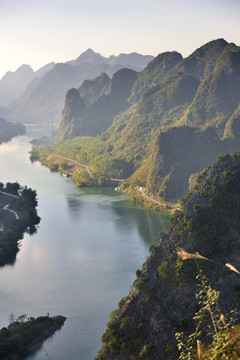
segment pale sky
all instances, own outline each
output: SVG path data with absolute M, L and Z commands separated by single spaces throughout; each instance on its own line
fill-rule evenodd
M 8 71 L 14 71 L 23 64 L 29 64 L 35 71 L 49 62 L 64 62 L 76 58 L 89 47 L 107 57 L 112 54 L 136 52 L 155 56 L 162 52 L 175 50 L 180 52 L 184 57 L 207 42 L 219 38 L 223 38 L 227 41 L 240 45 L 240 0 L 84 0 L 0 0 L 0 79 Z

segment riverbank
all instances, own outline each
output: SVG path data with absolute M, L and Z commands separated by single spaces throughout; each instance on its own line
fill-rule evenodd
M 50 312 L 50 316 L 61 314 L 68 316 L 63 328 L 45 341 L 35 352 L 27 354 L 28 360 L 47 360 L 46 352 L 52 360 L 75 360 L 79 358 L 86 360 L 94 360 L 101 345 L 101 337 L 108 321 L 110 309 L 116 308 L 116 302 L 128 293 L 130 284 L 134 281 L 136 271 L 145 260 L 149 253 L 149 246 L 158 242 L 158 233 L 165 230 L 169 214 L 155 213 L 129 201 L 128 196 L 103 187 L 78 188 L 73 181 L 60 175 L 37 162 L 31 163 L 29 157 L 31 136 L 14 138 L 9 144 L 2 144 L 0 153 L 2 170 L 2 182 L 15 181 L 37 190 L 38 204 L 38 213 L 42 220 L 36 233 L 32 237 L 25 233 L 14 266 L 5 266 L 0 269 L 1 295 L 0 317 L 2 322 L 0 328 L 7 325 L 10 313 L 19 314 L 27 313 L 35 317 Z
M 60 172 L 63 176 L 68 177 L 72 177 L 78 187 L 85 186 L 85 187 L 98 186 L 107 186 L 114 187 L 119 190 L 129 195 L 131 201 L 138 202 L 142 204 L 147 208 L 149 208 L 155 211 L 166 211 L 172 214 L 176 210 L 180 210 L 180 204 L 175 204 L 161 200 L 161 202 L 153 197 L 146 195 L 144 191 L 140 188 L 135 186 L 128 186 L 125 190 L 124 185 L 124 179 L 118 179 L 110 178 L 110 179 L 105 176 L 96 177 L 89 169 L 88 165 L 78 162 L 77 161 L 60 155 L 54 154 L 48 154 L 40 157 L 36 147 L 35 146 L 30 153 L 30 157 L 32 161 L 40 161 L 44 165 L 48 167 L 52 171 L 56 171 Z
M 124 189 L 120 187 L 120 190 L 129 195 L 130 200 L 133 201 L 138 202 L 142 204 L 147 208 L 149 208 L 155 211 L 165 211 L 170 213 L 171 214 L 175 212 L 176 210 L 180 210 L 181 208 L 180 204 L 177 203 L 175 204 L 161 200 L 161 201 L 156 200 L 154 197 L 146 195 L 143 189 L 135 186 L 130 186 L 125 189 Z
M 23 319 L 26 315 L 22 315 L 15 321 L 10 323 L 9 327 L 0 329 L 0 358 L 3 360 L 16 360 L 20 358 L 24 355 L 28 353 L 33 351 L 42 344 L 44 340 L 53 335 L 56 331 L 62 327 L 66 319 L 66 317 L 60 315 L 53 317 L 46 316 L 38 317 L 37 319 L 31 318 L 24 322 Z

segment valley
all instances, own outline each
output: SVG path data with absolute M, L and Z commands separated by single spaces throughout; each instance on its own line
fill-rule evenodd
M 128 196 L 107 187 L 77 188 L 75 182 L 54 172 L 37 162 L 30 162 L 29 155 L 32 138 L 40 136 L 46 129 L 28 125 L 26 135 L 14 138 L 9 142 L 0 145 L 0 159 L 2 170 L 1 178 L 4 183 L 14 182 L 17 177 L 20 184 L 26 184 L 27 187 L 36 189 L 38 202 L 37 211 L 41 221 L 34 234 L 24 233 L 14 264 L 2 266 L 0 271 L 1 291 L 0 328 L 8 326 L 11 311 L 15 317 L 26 313 L 34 318 L 50 313 L 50 317 L 60 314 L 64 315 L 67 319 L 62 328 L 30 354 L 25 357 L 29 360 L 43 360 L 48 355 L 53 358 L 75 360 L 80 352 L 85 360 L 91 360 L 96 356 L 101 344 L 101 337 L 107 323 L 110 310 L 115 307 L 119 300 L 129 289 L 129 285 L 133 282 L 136 270 L 149 254 L 149 247 L 158 242 L 158 233 L 166 228 L 169 216 L 166 212 L 156 213 L 141 206 L 130 202 Z M 1 195 L 6 198 L 1 205 L 11 204 L 11 196 Z M 20 217 L 19 210 L 9 205 L 9 209 L 15 210 Z M 8 213 L 16 221 L 13 214 Z
M 85 359 L 114 360 L 164 359 L 168 360 L 198 358 L 196 344 L 190 344 L 192 338 L 203 343 L 204 359 L 217 358 L 219 351 L 226 355 L 228 350 L 234 360 L 238 358 L 239 339 L 232 345 L 232 330 L 239 334 L 239 322 L 234 309 L 239 309 L 239 230 L 240 121 L 240 47 L 220 38 L 202 45 L 185 58 L 177 51 L 162 52 L 154 58 L 137 54 L 105 58 L 89 49 L 73 61 L 54 65 L 41 76 L 30 81 L 20 96 L 13 101 L 6 112 L 8 120 L 21 119 L 36 126 L 52 124 L 56 127 L 49 137 L 32 140 L 33 136 L 18 137 L 1 146 L 4 176 L 11 174 L 36 185 L 42 222 L 35 236 L 44 243 L 33 244 L 25 235 L 22 248 L 17 258 L 30 262 L 34 273 L 39 277 L 37 294 L 30 306 L 34 312 L 48 312 L 47 308 L 67 316 L 68 321 L 54 343 L 46 342 L 48 350 L 60 359 L 68 358 L 74 360 L 80 352 Z M 204 288 L 214 295 L 211 305 L 216 309 L 216 317 L 205 318 L 206 313 L 199 313 L 202 303 L 196 299 L 201 293 L 197 284 L 200 276 Z M 14 206 L 14 200 L 4 203 L 1 192 L 2 215 L 22 218 Z M 15 275 L 19 270 L 26 274 L 28 268 L 13 262 Z M 74 337 L 67 348 L 63 350 L 63 344 L 68 342 L 74 331 L 82 336 L 79 344 L 79 337 Z M 27 359 L 41 360 L 43 349 Z M 35 289 L 35 279 L 29 273 L 28 281 Z M 12 281 L 10 273 L 3 269 L 2 276 Z M 227 326 L 223 323 L 231 311 L 233 314 Z M 108 323 L 107 316 L 118 302 L 118 308 L 112 311 Z M 4 284 L 10 293 L 14 293 L 5 280 Z M 207 305 L 212 300 L 202 295 Z M 197 326 L 194 320 L 198 317 L 202 319 Z M 201 325 L 204 329 L 191 335 Z M 26 301 L 21 289 L 22 304 Z M 10 158 L 16 169 L 11 170 Z M 14 143 L 19 153 L 13 153 Z M 215 333 L 210 331 L 212 320 Z M 103 334 L 101 347 L 99 334 Z M 12 299 L 12 305 L 19 308 Z M 14 157 L 18 158 L 19 168 Z

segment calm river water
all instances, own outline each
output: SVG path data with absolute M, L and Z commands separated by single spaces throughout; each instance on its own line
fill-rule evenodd
M 78 189 L 71 180 L 67 180 L 59 174 L 50 172 L 48 168 L 41 166 L 38 162 L 32 163 L 29 160 L 30 141 L 39 129 L 35 127 L 28 127 L 28 135 L 15 138 L 11 141 L 0 146 L 1 182 L 15 181 L 37 190 L 39 203 L 38 210 L 41 220 L 37 233 L 33 236 L 25 235 L 14 266 L 6 266 L 0 269 L 0 327 L 8 325 L 11 312 L 17 317 L 23 314 L 35 317 L 49 313 L 51 317 L 60 314 L 66 316 L 67 320 L 61 330 L 57 332 L 50 338 L 35 352 L 27 356 L 26 359 L 37 360 L 49 359 L 56 360 L 93 360 L 101 346 L 101 336 L 106 329 L 109 313 L 118 306 L 119 299 L 127 295 L 134 278 L 136 269 L 141 267 L 149 253 L 149 245 L 157 242 L 158 232 L 164 229 L 169 216 L 165 213 L 156 214 L 130 202 L 127 196 L 106 188 L 92 188 Z

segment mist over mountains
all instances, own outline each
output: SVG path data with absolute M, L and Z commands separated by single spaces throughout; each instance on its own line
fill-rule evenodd
M 223 295 L 221 306 L 225 313 L 233 306 L 239 309 L 239 280 L 229 276 L 229 269 L 223 268 L 226 262 L 236 263 L 239 269 L 240 158 L 240 47 L 221 38 L 203 45 L 186 58 L 176 51 L 161 53 L 155 59 L 136 54 L 105 58 L 89 49 L 75 60 L 62 64 L 57 64 L 48 72 L 31 80 L 22 95 L 9 106 L 9 119 L 42 124 L 59 124 L 58 135 L 50 146 L 34 146 L 30 155 L 53 170 L 59 170 L 64 164 L 64 171 L 68 169 L 68 164 L 56 162 L 57 155 L 88 165 L 81 169 L 71 169 L 73 178 L 79 186 L 103 186 L 113 180 L 122 180 L 120 189 L 138 200 L 143 194 L 168 207 L 170 202 L 180 202 L 183 208 L 172 217 L 171 225 L 141 269 L 136 272 L 137 277 L 129 294 L 119 302 L 119 308 L 111 314 L 111 319 L 102 338 L 103 345 L 97 356 L 98 360 L 129 359 L 159 359 L 174 360 L 178 357 L 175 335 L 176 331 L 194 331 L 193 317 L 197 306 L 195 295 L 197 287 L 194 282 L 196 273 L 191 263 L 186 265 L 176 257 L 177 247 L 189 248 L 196 255 L 200 249 L 202 254 L 214 260 L 202 265 L 209 278 Z
M 131 165 L 127 169 L 136 169 L 129 174 L 128 183 L 129 189 L 134 184 L 140 185 L 146 188 L 146 192 L 161 200 L 176 201 L 182 197 L 188 192 L 190 176 L 202 170 L 213 162 L 216 155 L 238 150 L 240 145 L 239 132 L 240 120 L 239 115 L 240 93 L 240 48 L 232 43 L 228 44 L 224 39 L 218 39 L 210 42 L 197 49 L 185 59 L 177 52 L 167 52 L 160 54 L 154 59 L 141 71 L 137 73 L 131 78 L 128 70 L 128 84 L 123 85 L 127 69 L 116 72 L 111 80 L 106 73 L 92 80 L 84 81 L 78 90 L 68 92 L 65 103 L 59 134 L 61 140 L 73 139 L 79 136 L 92 136 L 92 143 L 96 134 L 111 150 L 105 156 L 120 159 Z M 72 106 L 71 93 L 74 94 L 74 112 Z
M 84 141 L 85 136 L 92 137 L 88 142 L 88 150 L 93 154 L 94 143 L 96 135 L 108 150 L 102 157 L 117 162 L 119 158 L 122 164 L 126 164 L 127 171 L 118 170 L 128 176 L 126 187 L 137 184 L 145 187 L 148 194 L 169 201 L 176 201 L 188 192 L 188 180 L 191 175 L 200 171 L 211 163 L 216 155 L 238 150 L 240 145 L 239 132 L 240 120 L 239 116 L 240 96 L 240 47 L 221 39 L 210 41 L 185 58 L 176 51 L 160 53 L 156 58 L 132 53 L 106 58 L 90 49 L 86 51 L 75 60 L 55 65 L 43 75 L 33 79 L 20 97 L 13 101 L 9 107 L 10 114 L 6 118 L 12 121 L 20 120 L 31 123 L 59 125 L 59 145 L 61 149 L 61 141 L 69 140 L 80 137 L 79 142 Z M 140 66 L 145 67 L 139 72 Z M 76 154 L 82 151 L 76 150 Z M 81 149 L 80 145 L 76 148 Z
M 20 67 L 17 71 L 12 73 L 8 72 L 0 81 L 0 92 L 1 98 L 0 107 L 8 108 L 8 111 L 2 109 L 0 113 L 12 122 L 19 121 L 26 123 L 59 124 L 65 96 L 68 89 L 72 87 L 79 87 L 85 79 L 92 79 L 104 72 L 111 77 L 115 72 L 124 67 L 138 71 L 142 70 L 154 56 L 143 55 L 135 53 L 129 54 L 121 54 L 117 56 L 104 57 L 90 49 L 88 49 L 75 60 L 57 64 L 51 63 L 35 72 L 27 65 Z
M 22 93 L 33 79 L 37 78 L 42 76 L 53 68 L 54 64 L 53 62 L 42 67 L 35 72 L 33 70 L 30 66 L 25 64 L 21 66 L 14 72 L 7 72 L 0 81 L 0 107 L 6 107 L 6 108 L 10 105 L 12 101 L 21 95 Z

